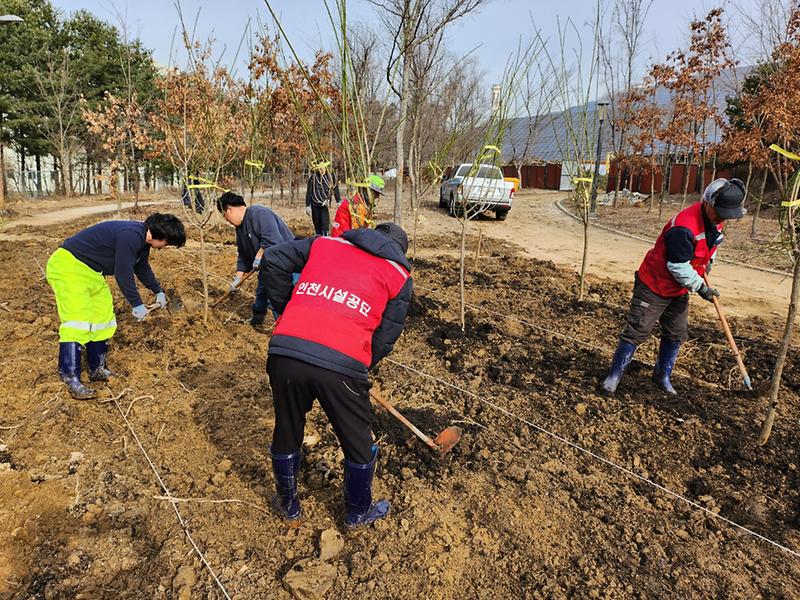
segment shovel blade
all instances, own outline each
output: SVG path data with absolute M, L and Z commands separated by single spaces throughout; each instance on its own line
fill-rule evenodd
M 459 441 L 462 435 L 462 429 L 456 426 L 451 426 L 446 428 L 433 440 L 439 449 L 440 454 L 443 455 L 450 451 Z
M 170 288 L 165 291 L 168 301 L 168 307 L 171 312 L 176 312 L 182 310 L 184 307 L 181 298 L 177 292 L 174 288 Z

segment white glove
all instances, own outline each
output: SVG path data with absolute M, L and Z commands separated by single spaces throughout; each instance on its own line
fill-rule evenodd
M 161 309 L 165 309 L 167 306 L 168 302 L 166 294 L 163 292 L 159 292 L 156 296 L 156 301 L 159 305 Z
M 230 285 L 230 289 L 231 291 L 235 291 L 237 290 L 240 283 L 241 283 L 242 279 L 241 277 L 237 275 L 233 279 Z
M 140 305 L 133 307 L 132 312 L 134 318 L 138 321 L 142 321 L 147 315 L 149 311 L 144 304 L 140 304 Z
M 309 205 L 308 204 L 305 208 L 305 211 L 306 215 L 311 216 L 312 212 L 311 206 Z

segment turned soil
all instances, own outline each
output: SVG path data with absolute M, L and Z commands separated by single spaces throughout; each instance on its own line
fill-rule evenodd
M 109 361 L 116 376 L 96 401 L 72 401 L 56 378 L 57 320 L 52 293 L 38 268 L 65 237 L 98 219 L 90 216 L 66 223 L 7 228 L 17 239 L 0 242 L 0 332 L 6 344 L 0 379 L 0 598 L 222 598 L 220 591 L 198 559 L 122 415 L 126 417 L 173 496 L 191 534 L 232 598 L 289 598 L 283 579 L 302 560 L 319 557 L 321 532 L 334 527 L 344 533 L 344 550 L 329 561 L 336 573 L 327 598 L 620 598 L 799 597 L 800 559 L 711 516 L 717 513 L 795 551 L 800 550 L 800 458 L 795 434 L 800 414 L 800 356 L 793 345 L 785 372 L 780 413 L 770 443 L 761 448 L 755 442 L 766 399 L 742 392 L 735 364 L 707 304 L 691 299 L 691 334 L 673 378 L 678 398 L 665 398 L 649 380 L 656 340 L 646 343 L 613 399 L 597 393 L 629 301 L 631 270 L 597 261 L 586 300 L 578 303 L 572 254 L 531 257 L 562 233 L 566 246 L 577 233 L 569 217 L 550 211 L 555 195 L 523 195 L 506 223 L 483 220 L 482 258 L 474 261 L 475 235 L 468 237 L 466 328 L 462 331 L 459 314 L 457 222 L 430 206 L 420 211 L 413 273 L 416 289 L 405 332 L 373 378 L 398 408 L 430 435 L 453 423 L 464 429 L 464 437 L 449 455 L 440 460 L 381 408 L 375 408 L 374 432 L 381 449 L 375 493 L 392 501 L 391 516 L 367 529 L 346 533 L 342 527 L 341 454 L 324 414 L 316 407 L 309 416 L 300 491 L 306 519 L 291 530 L 268 512 L 273 489 L 268 447 L 274 417 L 264 369 L 270 326 L 255 331 L 248 323 L 253 282 L 202 319 L 201 249 L 194 231 L 188 247 L 152 252 L 152 265 L 164 286 L 179 293 L 185 309 L 156 313 L 136 324 L 112 280 L 119 323 Z M 740 297 L 731 323 L 757 388 L 769 377 L 779 328 L 752 291 L 753 305 Z M 208 231 L 207 258 L 213 300 L 226 289 L 236 259 L 232 230 L 219 224 Z M 311 233 L 298 208 L 278 207 L 298 235 Z M 547 434 L 553 433 L 645 479 L 638 479 Z M 708 509 L 705 513 L 643 481 L 662 485 Z M 642 258 L 637 248 L 623 258 L 633 264 Z M 779 309 L 778 292 L 766 306 Z M 141 219 L 152 206 L 127 216 Z M 548 214 L 547 223 L 526 217 Z

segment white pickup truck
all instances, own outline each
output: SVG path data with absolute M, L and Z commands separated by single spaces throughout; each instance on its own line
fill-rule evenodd
M 505 220 L 512 205 L 515 184 L 504 180 L 501 169 L 497 166 L 485 164 L 474 165 L 462 163 L 451 177 L 442 181 L 440 188 L 439 207 L 448 209 L 450 216 L 460 216 L 465 214 L 469 219 L 482 212 L 493 211 L 497 220 Z

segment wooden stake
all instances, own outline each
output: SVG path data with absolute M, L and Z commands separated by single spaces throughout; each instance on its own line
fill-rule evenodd
M 477 267 L 480 256 L 482 239 L 482 229 L 479 229 L 479 234 L 476 248 L 475 253 L 475 266 Z

